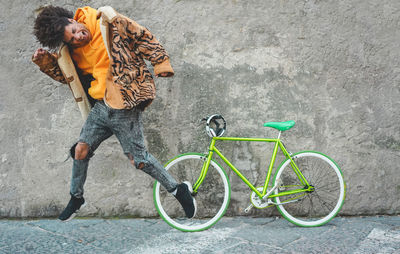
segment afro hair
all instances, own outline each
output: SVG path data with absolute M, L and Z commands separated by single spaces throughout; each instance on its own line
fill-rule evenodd
M 71 22 L 67 19 L 73 19 L 73 13 L 61 7 L 56 7 L 51 5 L 43 8 L 43 9 L 36 18 L 34 26 L 34 34 L 39 42 L 44 46 L 53 49 L 57 48 L 63 41 L 65 27 Z

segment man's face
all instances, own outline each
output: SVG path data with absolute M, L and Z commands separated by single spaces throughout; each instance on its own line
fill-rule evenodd
M 64 42 L 70 45 L 71 47 L 76 48 L 82 47 L 86 45 L 92 40 L 92 36 L 90 32 L 86 27 L 85 25 L 78 22 L 72 19 L 68 19 L 71 23 L 65 27 L 64 36 Z

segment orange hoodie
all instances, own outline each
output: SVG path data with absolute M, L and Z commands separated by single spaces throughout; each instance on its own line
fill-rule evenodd
M 86 74 L 91 74 L 94 78 L 88 91 L 91 97 L 99 100 L 104 97 L 106 88 L 106 77 L 109 66 L 109 59 L 100 29 L 100 20 L 96 18 L 97 14 L 97 10 L 87 6 L 76 10 L 74 20 L 84 24 L 88 29 L 92 35 L 92 39 L 91 42 L 84 46 L 73 50 L 72 57 L 78 68 L 82 70 Z

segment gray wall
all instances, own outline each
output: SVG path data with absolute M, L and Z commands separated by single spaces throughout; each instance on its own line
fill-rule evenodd
M 0 217 L 28 217 L 57 216 L 69 200 L 69 182 L 72 160 L 66 161 L 68 149 L 77 139 L 83 122 L 67 86 L 59 84 L 42 74 L 29 58 L 38 46 L 32 34 L 32 25 L 38 8 L 48 4 L 60 5 L 73 10 L 86 4 L 96 8 L 107 4 L 150 29 L 169 51 L 176 74 L 174 78 L 157 80 L 157 98 L 145 114 L 146 141 L 150 151 L 163 162 L 179 153 L 188 151 L 203 152 L 207 150 L 208 139 L 199 121 L 203 116 L 218 112 L 228 121 L 228 136 L 276 137 L 276 131 L 262 127 L 263 122 L 293 120 L 297 122 L 295 127 L 282 136 L 291 151 L 313 149 L 325 152 L 335 159 L 342 168 L 348 188 L 347 198 L 341 214 L 346 215 L 373 214 L 397 214 L 400 209 L 400 120 L 399 113 L 400 79 L 399 50 L 400 2 L 396 0 L 318 1 L 259 0 L 203 1 L 186 0 L 144 1 L 99 1 L 51 1 L 47 0 L 17 1 L 1 0 L 0 21 L 0 164 Z M 157 216 L 152 199 L 152 179 L 131 166 L 114 137 L 101 144 L 91 162 L 85 196 L 89 203 L 83 215 L 106 216 L 126 215 L 143 216 Z M 252 182 L 262 183 L 265 169 L 272 147 L 259 144 L 230 143 L 223 146 L 222 151 L 238 165 Z M 248 204 L 249 191 L 245 185 L 241 184 L 234 187 L 229 215 L 241 214 Z M 272 215 L 274 208 L 264 211 L 256 211 L 254 215 Z M 239 183 L 237 178 L 229 172 L 232 183 Z

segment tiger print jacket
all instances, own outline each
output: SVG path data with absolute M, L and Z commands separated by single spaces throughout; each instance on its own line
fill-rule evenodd
M 170 64 L 169 57 L 166 51 L 153 35 L 145 28 L 134 21 L 118 13 L 110 7 L 101 7 L 98 11 L 98 18 L 101 18 L 101 25 L 103 40 L 105 44 L 109 55 L 110 63 L 106 83 L 106 90 L 104 98 L 107 104 L 111 107 L 117 109 L 129 109 L 136 107 L 143 109 L 149 105 L 155 97 L 156 90 L 153 78 L 144 60 L 149 60 L 154 67 L 154 73 L 157 75 L 163 73 L 167 76 L 173 76 L 174 72 Z M 43 58 L 39 60 L 33 60 L 40 68 L 40 70 L 55 80 L 67 84 L 68 81 L 57 63 L 57 54 L 47 52 Z

